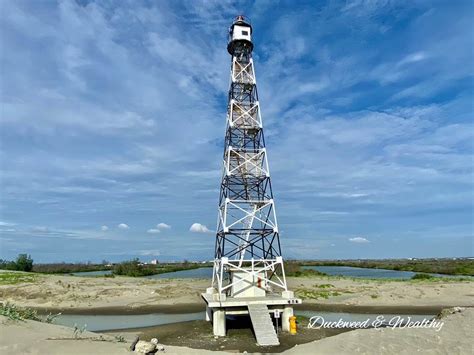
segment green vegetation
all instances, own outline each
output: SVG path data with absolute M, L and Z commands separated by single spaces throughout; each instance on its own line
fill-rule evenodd
M 151 265 L 145 265 L 140 263 L 138 259 L 134 259 L 129 261 L 123 262 L 119 264 L 114 265 L 112 270 L 114 275 L 118 275 L 135 277 L 146 276 L 165 273 L 194 269 L 202 267 L 204 265 L 195 263 L 190 263 L 186 261 L 182 263 L 165 264 Z
M 16 261 L 10 261 L 0 260 L 0 269 L 20 271 L 31 271 L 36 273 L 55 274 L 69 274 L 74 273 L 112 270 L 112 274 L 100 276 L 113 278 L 118 275 L 137 277 L 199 268 L 212 266 L 211 264 L 193 263 L 186 261 L 179 263 L 147 264 L 142 264 L 137 258 L 132 260 L 126 261 L 112 266 L 110 263 L 104 260 L 101 264 L 85 263 L 64 263 L 34 264 L 30 256 L 26 254 L 20 254 Z M 4 276 L 3 282 L 7 278 L 13 276 Z M 3 279 L 0 276 L 0 284 Z
M 56 317 L 62 314 L 60 313 L 54 315 L 50 313 L 44 317 L 39 316 L 36 311 L 30 308 L 26 308 L 18 307 L 15 305 L 8 302 L 4 304 L 0 302 L 0 315 L 4 316 L 12 320 L 23 321 L 28 320 L 26 319 L 37 321 L 48 323 L 52 323 Z
M 66 274 L 80 272 L 100 271 L 105 270 L 110 270 L 110 266 L 107 266 L 108 262 L 104 261 L 102 264 L 84 263 L 64 263 L 36 264 L 33 267 L 33 272 L 52 274 Z
M 335 286 L 331 284 L 320 284 L 322 285 L 315 284 L 314 287 L 317 288 L 323 288 L 321 289 L 328 288 L 332 288 Z
M 13 304 L 7 302 L 7 303 L 0 305 L 0 315 L 5 316 L 12 320 L 24 320 L 28 319 L 37 321 L 41 321 L 36 311 L 29 308 L 22 308 L 18 307 Z
M 435 279 L 435 277 L 429 274 L 419 273 L 416 274 L 412 276 L 412 280 L 420 280 Z
M 8 285 L 20 283 L 31 282 L 36 281 L 36 275 L 34 275 L 30 273 L 24 273 L 4 272 L 0 272 L 0 285 Z
M 465 258 L 459 258 L 455 259 L 451 258 L 439 259 L 432 259 L 398 259 L 376 260 L 345 260 L 323 261 L 300 261 L 299 264 L 307 266 L 345 266 L 365 268 L 387 269 L 401 271 L 410 271 L 418 273 L 435 273 L 451 275 L 467 275 L 474 276 L 474 260 Z
M 33 265 L 33 260 L 30 255 L 24 254 L 19 254 L 16 260 L 17 261 L 9 261 L 0 259 L 0 269 L 11 270 L 19 271 L 23 271 L 27 272 L 32 271 Z
M 113 269 L 113 274 L 125 276 L 138 277 L 143 276 L 154 275 L 154 269 L 157 267 L 153 265 L 153 268 L 147 267 L 141 264 L 137 258 L 132 260 L 123 262 L 119 264 L 114 265 L 112 271 Z
M 438 281 L 447 282 L 464 282 L 469 281 L 467 282 L 471 282 L 474 280 L 470 277 L 464 277 L 448 278 L 435 276 L 428 274 L 420 273 L 416 273 L 418 274 L 413 275 L 411 279 L 411 280 L 418 281 L 425 281 L 440 282 Z
M 330 297 L 338 296 L 342 294 L 341 293 L 336 291 L 323 291 L 317 290 L 305 289 L 301 288 L 303 289 L 298 289 L 295 291 L 295 295 L 302 298 L 303 299 L 327 299 Z
M 299 277 L 323 276 L 326 276 L 326 274 L 318 271 L 316 270 L 307 269 L 303 269 L 299 263 L 292 261 L 285 263 L 285 272 L 286 276 Z

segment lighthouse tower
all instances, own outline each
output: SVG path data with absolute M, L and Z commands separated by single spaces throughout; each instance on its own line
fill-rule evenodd
M 271 183 L 269 167 L 265 143 L 252 53 L 253 49 L 252 34 L 253 30 L 249 20 L 242 16 L 237 16 L 230 28 L 227 49 L 232 58 L 231 63 L 231 77 L 228 98 L 225 141 L 219 203 L 212 285 L 203 296 L 207 304 L 207 311 L 208 320 L 213 320 L 215 335 L 225 335 L 225 314 L 242 314 L 242 309 L 250 315 L 258 342 L 268 345 L 275 345 L 276 333 L 272 344 L 266 339 L 259 339 L 256 323 L 262 324 L 265 319 L 274 330 L 270 316 L 283 312 L 282 325 L 284 330 L 289 330 L 289 318 L 292 314 L 292 304 L 302 301 L 293 297 L 293 293 L 288 291 L 281 252 L 278 227 Z M 258 318 L 257 314 L 263 315 L 264 320 Z

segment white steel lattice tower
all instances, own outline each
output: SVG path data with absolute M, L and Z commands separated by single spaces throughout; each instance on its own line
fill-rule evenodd
M 253 59 L 252 27 L 249 21 L 242 16 L 237 16 L 229 30 L 228 51 L 232 57 L 231 68 L 231 79 L 228 97 L 228 104 L 222 179 L 220 193 L 212 286 L 220 294 L 225 294 L 230 297 L 264 296 L 269 293 L 287 291 L 286 282 L 279 238 L 279 233 L 272 190 L 258 97 Z

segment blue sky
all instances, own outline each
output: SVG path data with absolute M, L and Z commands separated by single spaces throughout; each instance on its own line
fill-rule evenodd
M 1 1 L 1 35 L 0 258 L 12 258 L 21 252 L 29 252 L 36 261 L 114 261 L 137 257 L 146 260 L 212 259 L 213 253 L 230 59 L 226 49 L 227 28 L 235 15 L 243 13 L 251 18 L 254 30 L 256 72 L 284 256 L 288 258 L 357 258 L 473 256 L 473 72 L 473 6 L 471 1 L 264 1 L 250 2 L 202 1 L 136 1 Z

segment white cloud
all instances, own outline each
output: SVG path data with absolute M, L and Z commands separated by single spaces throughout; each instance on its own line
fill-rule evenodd
M 189 231 L 197 233 L 207 233 L 212 232 L 212 231 L 208 229 L 205 225 L 198 223 L 193 223 L 190 228 Z
M 410 63 L 418 62 L 425 59 L 427 57 L 426 53 L 422 52 L 416 52 L 409 55 L 404 58 L 397 64 L 398 66 Z
M 15 224 L 2 221 L 0 221 L 0 226 L 3 227 L 7 227 L 14 226 Z
M 155 226 L 159 229 L 171 229 L 171 226 L 165 223 L 160 223 Z
M 120 229 L 125 230 L 130 228 L 127 224 L 123 223 L 120 223 L 117 227 Z
M 349 238 L 350 243 L 351 242 L 358 243 L 367 243 L 371 242 L 367 239 L 363 237 L 355 237 L 353 238 Z
M 159 229 L 155 229 L 151 228 L 153 229 L 149 229 L 148 228 L 147 233 L 152 234 L 156 234 L 160 233 L 160 230 Z
M 103 231 L 106 231 L 110 228 L 108 226 L 104 225 L 102 226 L 101 227 L 102 232 Z

